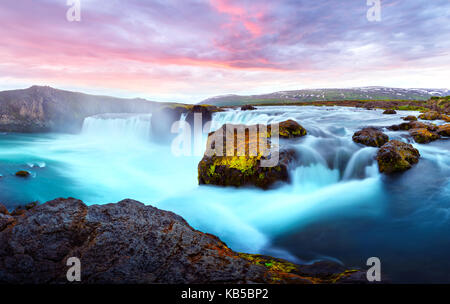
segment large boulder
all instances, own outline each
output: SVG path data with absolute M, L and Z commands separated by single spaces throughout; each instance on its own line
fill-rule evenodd
M 409 133 L 414 139 L 417 143 L 425 144 L 436 140 L 440 138 L 440 135 L 434 132 L 430 131 L 426 128 L 417 128 L 409 130 Z
M 115 204 L 86 206 L 82 201 L 71 198 L 53 200 L 29 210 L 17 217 L 8 216 L 9 224 L 3 225 L 3 218 L 0 214 L 0 283 L 25 284 L 67 284 L 66 274 L 70 267 L 65 265 L 70 257 L 79 258 L 81 263 L 81 284 L 138 284 L 161 283 L 181 284 L 194 283 L 327 283 L 366 282 L 364 272 L 354 269 L 347 269 L 333 262 L 321 262 L 310 265 L 297 265 L 287 261 L 266 256 L 238 253 L 232 250 L 216 236 L 195 230 L 181 217 L 171 212 L 165 211 L 131 200 L 125 200 Z
M 384 111 L 383 114 L 391 115 L 393 114 L 397 114 L 397 112 L 393 109 L 388 109 Z
M 16 171 L 15 176 L 23 178 L 26 178 L 30 176 L 30 172 L 23 170 L 17 172 Z
M 211 133 L 208 138 L 207 149 L 203 158 L 198 165 L 198 176 L 199 184 L 208 184 L 224 186 L 233 186 L 237 187 L 246 186 L 254 186 L 267 189 L 278 182 L 285 182 L 289 180 L 288 167 L 295 156 L 295 151 L 278 146 L 274 146 L 275 149 L 270 149 L 271 143 L 272 130 L 270 126 L 256 125 L 250 126 L 229 124 L 224 125 L 215 132 Z M 296 122 L 290 120 L 279 124 L 279 137 L 286 138 L 300 137 L 306 135 L 306 130 Z M 231 147 L 227 147 L 227 137 L 230 142 Z M 220 141 L 222 146 L 220 151 L 219 146 Z M 240 130 L 241 137 L 239 135 L 237 130 Z M 255 149 L 252 153 L 251 146 Z
M 416 121 L 419 119 L 415 116 L 413 115 L 409 115 L 405 117 L 404 116 L 403 120 L 408 121 Z
M 422 114 L 417 118 L 424 120 L 436 120 L 441 118 L 441 114 L 435 111 L 429 111 L 427 112 Z
M 442 125 L 438 127 L 438 131 L 437 131 L 439 135 L 443 136 L 450 137 L 450 124 L 444 124 L 446 125 Z
M 368 127 L 354 133 L 353 137 L 352 138 L 354 142 L 362 144 L 368 146 L 376 147 L 380 147 L 382 146 L 389 141 L 389 137 L 381 131 L 379 129 L 371 127 Z
M 186 121 L 192 126 L 194 125 L 195 115 L 196 113 L 201 115 L 202 126 L 206 123 L 212 120 L 212 117 L 215 112 L 219 112 L 223 110 L 222 109 L 215 106 L 209 105 L 195 105 L 191 107 L 193 108 L 189 108 L 187 112 Z
M 304 128 L 294 120 L 288 120 L 279 123 L 279 137 L 284 138 L 292 138 L 305 136 L 307 133 L 306 129 Z M 268 129 L 270 132 L 270 126 L 269 124 Z
M 399 141 L 395 140 L 391 140 L 380 148 L 377 154 L 377 160 L 380 172 L 383 173 L 389 174 L 397 172 L 401 172 L 410 169 L 414 164 L 418 163 L 420 156 L 419 151 L 409 144 Z
M 252 110 L 256 110 L 256 108 L 250 105 L 245 105 L 241 107 L 241 110 L 244 111 Z
M 403 123 L 402 123 L 398 125 L 393 125 L 387 128 L 394 131 L 407 131 L 413 129 L 421 129 L 423 128 L 433 132 L 437 130 L 437 126 L 433 124 L 429 123 L 425 123 L 416 121 L 411 121 Z

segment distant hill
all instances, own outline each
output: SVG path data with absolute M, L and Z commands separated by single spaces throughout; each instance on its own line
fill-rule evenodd
M 62 132 L 78 132 L 81 128 L 84 118 L 97 114 L 112 113 L 149 113 L 165 104 L 141 99 L 126 99 L 103 96 L 91 95 L 82 93 L 60 90 L 45 86 L 33 86 L 27 89 L 4 91 L 0 92 L 0 132 L 47 132 L 51 131 Z
M 410 89 L 379 87 L 361 87 L 359 88 L 335 89 L 311 89 L 288 91 L 281 91 L 268 94 L 247 96 L 233 95 L 218 96 L 204 100 L 199 104 L 208 104 L 218 106 L 240 106 L 246 104 L 272 104 L 276 103 L 285 104 L 301 102 L 326 101 L 357 100 L 427 100 L 433 96 L 445 96 L 450 95 L 450 90 L 446 89 Z

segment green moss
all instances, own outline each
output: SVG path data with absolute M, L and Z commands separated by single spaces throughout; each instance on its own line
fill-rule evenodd
M 257 162 L 258 158 L 257 157 L 245 156 L 233 156 L 229 157 L 225 157 L 217 158 L 214 163 L 214 166 L 225 166 L 231 168 L 236 169 L 240 171 L 245 175 L 250 176 L 248 175 L 253 175 L 256 171 Z
M 427 111 L 428 109 L 424 107 L 420 106 L 402 105 L 404 106 L 399 106 L 398 105 L 397 110 L 412 111 Z
M 211 176 L 213 176 L 215 172 L 216 165 L 214 164 L 212 165 L 211 165 L 208 171 L 208 175 Z

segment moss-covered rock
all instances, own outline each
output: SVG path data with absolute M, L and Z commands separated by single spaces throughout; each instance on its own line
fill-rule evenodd
M 415 128 L 417 129 L 413 129 L 409 130 L 409 133 L 414 139 L 417 143 L 425 144 L 436 140 L 440 138 L 440 135 L 425 128 Z
M 438 127 L 438 131 L 437 131 L 439 135 L 443 136 L 450 137 L 450 124 L 444 124 L 446 125 L 442 125 Z
M 417 117 L 413 115 L 411 115 L 404 117 L 403 120 L 408 121 L 417 121 L 418 119 Z
M 401 172 L 410 169 L 414 164 L 418 163 L 420 156 L 419 151 L 409 144 L 399 141 L 395 140 L 391 140 L 380 148 L 377 154 L 377 160 L 380 172 L 382 173 L 391 174 L 397 172 Z
M 368 127 L 356 132 L 353 136 L 352 138 L 354 142 L 362 144 L 368 146 L 376 147 L 380 147 L 384 145 L 385 143 L 389 141 L 389 137 L 381 131 L 379 129 L 371 127 Z
M 436 120 L 441 118 L 441 114 L 435 111 L 429 111 L 420 115 L 419 114 L 419 119 L 426 120 Z
M 218 130 L 210 134 L 208 138 L 207 150 L 203 158 L 198 165 L 198 176 L 199 184 L 208 184 L 224 186 L 233 186 L 238 187 L 250 185 L 265 189 L 280 181 L 285 182 L 289 180 L 288 170 L 288 166 L 295 157 L 295 151 L 278 147 L 278 151 L 270 149 L 271 143 L 271 132 L 270 128 L 260 125 L 247 126 L 241 125 L 230 125 L 224 125 Z M 301 134 L 305 133 L 297 128 L 293 129 L 292 125 L 289 123 L 284 126 L 279 128 L 285 137 L 302 136 L 294 134 Z M 276 161 L 269 166 L 265 163 L 271 159 Z M 232 147 L 227 147 L 227 138 L 232 138 L 229 144 Z M 222 141 L 222 150 L 220 150 L 218 141 Z M 237 130 L 245 132 L 239 136 Z
M 389 115 L 396 114 L 398 113 L 394 110 L 392 109 L 388 109 L 384 111 L 383 114 Z
M 419 129 L 423 128 L 428 130 L 434 132 L 437 130 L 437 126 L 433 124 L 429 123 L 425 123 L 416 121 L 411 121 L 403 123 L 402 123 L 398 125 L 393 125 L 387 128 L 394 131 L 407 131 L 413 129 Z
M 364 272 L 358 269 L 349 269 L 332 261 L 322 261 L 307 265 L 297 265 L 282 259 L 262 255 L 239 253 L 239 257 L 248 260 L 251 264 L 261 266 L 267 269 L 267 278 L 269 282 L 276 284 L 284 284 L 288 283 L 303 284 L 328 284 L 353 282 L 364 283 L 366 280 Z
M 14 174 L 18 177 L 25 178 L 26 178 L 30 176 L 30 172 L 22 170 L 23 171 L 19 171 Z
M 450 122 L 450 116 L 448 115 L 442 114 L 441 117 L 441 119 L 447 122 Z
M 307 133 L 306 129 L 304 128 L 294 120 L 289 120 L 279 123 L 279 136 L 282 138 L 292 138 L 305 136 Z M 270 131 L 270 126 L 268 126 L 268 130 Z

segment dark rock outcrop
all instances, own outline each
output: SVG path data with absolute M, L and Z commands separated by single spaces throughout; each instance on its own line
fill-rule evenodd
M 331 262 L 322 262 L 303 266 L 293 264 L 283 260 L 265 256 L 239 253 L 233 251 L 217 237 L 195 230 L 181 217 L 171 212 L 165 211 L 131 200 L 125 200 L 115 204 L 86 206 L 82 201 L 71 199 L 57 199 L 31 209 L 19 216 L 0 215 L 0 283 L 29 283 L 40 284 L 67 283 L 66 274 L 69 268 L 66 263 L 71 256 L 81 260 L 81 284 L 128 283 L 140 284 L 157 283 L 329 283 L 366 282 L 364 272 L 354 269 L 350 270 Z
M 429 111 L 427 112 L 422 114 L 418 116 L 419 119 L 426 120 L 436 120 L 441 118 L 441 114 L 435 111 Z
M 199 114 L 200 122 L 202 126 L 211 121 L 213 113 L 221 111 L 223 110 L 215 106 L 203 105 L 173 105 L 171 106 L 164 106 L 157 110 L 153 113 L 151 122 L 152 130 L 152 138 L 156 141 L 166 143 L 171 142 L 178 134 L 171 132 L 173 124 L 181 119 L 182 115 L 184 115 L 185 122 L 191 126 L 191 131 L 194 132 L 195 114 Z
M 438 127 L 437 133 L 442 136 L 450 137 L 450 124 L 444 124 L 446 125 L 442 125 Z
M 186 121 L 192 126 L 194 126 L 195 114 L 201 114 L 200 118 L 201 116 L 202 127 L 208 122 L 210 122 L 214 113 L 217 112 L 223 111 L 222 109 L 215 106 L 207 105 L 195 105 L 187 109 L 187 114 Z
M 398 125 L 393 125 L 387 128 L 394 131 L 407 131 L 413 129 L 421 129 L 423 128 L 433 132 L 437 130 L 437 126 L 433 124 L 429 123 L 425 123 L 416 121 L 412 121 L 408 122 L 402 123 Z
M 408 121 L 417 121 L 418 119 L 416 116 L 410 115 L 405 117 L 404 116 L 403 120 Z
M 356 132 L 353 136 L 352 138 L 354 142 L 362 144 L 368 146 L 376 147 L 380 147 L 382 146 L 389 141 L 389 137 L 381 131 L 379 129 L 371 127 L 368 127 Z
M 243 111 L 252 110 L 256 110 L 256 108 L 250 105 L 245 105 L 241 107 L 242 112 Z
M 22 170 L 23 171 L 19 171 L 15 173 L 15 176 L 23 178 L 26 178 L 30 176 L 30 172 Z
M 394 110 L 392 109 L 388 109 L 384 111 L 383 114 L 392 115 L 392 114 L 396 114 L 398 113 Z
M 285 182 L 289 180 L 288 167 L 295 158 L 295 151 L 282 147 L 272 150 L 270 150 L 272 131 L 270 126 L 254 125 L 255 126 L 233 125 L 228 125 L 224 125 L 217 131 L 209 134 L 208 140 L 207 149 L 203 158 L 198 165 L 198 176 L 199 184 L 210 184 L 224 186 L 233 186 L 238 187 L 250 185 L 266 189 L 278 182 Z M 279 124 L 279 137 L 286 138 L 300 137 L 306 135 L 306 130 L 297 123 L 291 120 Z M 262 164 L 270 159 L 274 160 L 275 164 L 267 165 Z M 227 148 L 227 138 L 232 146 Z M 222 150 L 218 149 L 221 140 Z M 255 150 L 250 152 L 252 146 Z M 238 137 L 238 131 L 242 133 Z M 263 138 L 267 143 L 262 142 Z
M 427 129 L 428 128 L 417 128 L 409 130 L 409 133 L 414 139 L 417 143 L 425 144 L 436 140 L 440 138 L 440 135 Z
M 419 162 L 420 155 L 419 151 L 409 144 L 395 140 L 391 140 L 380 148 L 377 154 L 377 160 L 380 172 L 384 173 L 389 174 L 397 172 L 401 172 L 409 169 L 415 164 Z
M 279 123 L 279 137 L 284 138 L 293 138 L 305 136 L 307 133 L 306 129 L 304 128 L 294 120 L 288 120 Z M 270 126 L 269 124 L 268 129 L 270 132 Z

